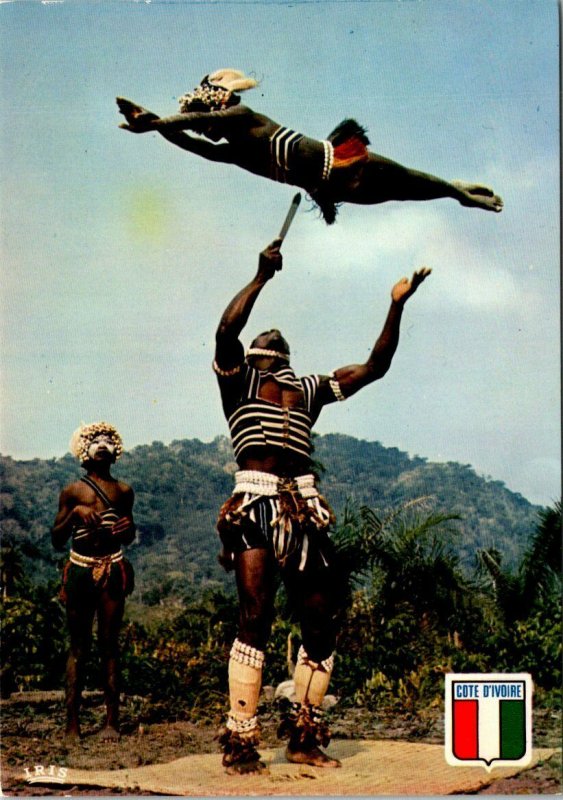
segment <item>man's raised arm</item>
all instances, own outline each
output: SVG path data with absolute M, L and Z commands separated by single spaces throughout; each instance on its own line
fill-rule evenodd
M 230 302 L 223 314 L 216 332 L 216 349 L 215 364 L 220 370 L 227 371 L 241 363 L 242 353 L 242 345 L 238 337 L 245 326 L 257 298 L 264 286 L 282 267 L 282 256 L 280 252 L 281 240 L 277 238 L 260 253 L 258 269 L 255 276 Z
M 338 382 L 343 396 L 348 397 L 370 383 L 384 376 L 390 366 L 399 341 L 400 326 L 403 308 L 406 301 L 415 293 L 419 286 L 428 276 L 432 271 L 428 268 L 422 268 L 414 273 L 411 279 L 403 278 L 394 285 L 391 293 L 392 301 L 383 329 L 375 344 L 367 361 L 363 364 L 346 366 L 336 370 L 332 375 Z

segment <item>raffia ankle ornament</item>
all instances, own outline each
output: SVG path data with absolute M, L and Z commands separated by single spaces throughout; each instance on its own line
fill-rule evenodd
M 248 730 L 243 730 L 244 726 L 230 715 L 226 726 L 222 731 L 218 740 L 223 752 L 222 763 L 228 774 L 240 774 L 263 771 L 267 767 L 260 759 L 260 755 L 256 749 L 259 739 L 260 728 L 256 718 L 246 722 L 251 722 L 252 726 Z
M 287 706 L 282 709 L 282 719 L 278 731 L 278 738 L 288 738 L 288 749 L 293 750 L 306 751 L 318 747 L 327 747 L 331 739 L 330 731 L 327 723 L 324 719 L 322 710 L 318 707 L 309 705 L 303 705 L 287 701 Z
M 323 768 L 336 768 L 341 766 L 341 762 L 323 752 L 319 747 L 327 747 L 331 737 L 327 723 L 322 718 L 322 713 L 318 707 L 309 705 L 288 703 L 289 707 L 284 716 L 278 732 L 278 736 L 288 736 L 288 742 L 285 755 L 289 762 Z

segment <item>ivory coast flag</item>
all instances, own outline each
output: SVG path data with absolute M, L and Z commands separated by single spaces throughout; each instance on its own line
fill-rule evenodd
M 453 765 L 464 765 L 479 764 L 487 767 L 518 763 L 524 764 L 531 759 L 531 696 L 532 692 L 531 677 L 523 674 L 513 675 L 506 674 L 476 675 L 459 674 L 446 676 L 446 760 Z

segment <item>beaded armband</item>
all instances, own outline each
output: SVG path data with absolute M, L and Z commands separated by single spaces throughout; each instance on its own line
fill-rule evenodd
M 216 374 L 222 377 L 230 377 L 235 375 L 239 373 L 242 367 L 242 364 L 237 365 L 237 366 L 230 370 L 224 370 L 220 368 L 217 363 L 214 359 L 212 367 Z
M 334 376 L 334 372 L 329 375 L 329 384 L 333 392 L 335 397 L 339 401 L 343 401 L 347 399 L 342 392 L 340 385 L 338 381 Z

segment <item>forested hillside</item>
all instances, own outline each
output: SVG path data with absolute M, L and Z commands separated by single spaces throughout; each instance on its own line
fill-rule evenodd
M 344 616 L 332 686 L 351 707 L 413 714 L 442 702 L 444 672 L 531 672 L 536 688 L 535 700 L 555 709 L 561 680 L 560 594 L 561 504 L 541 511 L 497 482 L 481 478 L 467 465 L 427 463 L 393 449 L 339 435 L 316 437 L 316 460 L 322 476 L 321 487 L 339 512 L 334 538 L 345 586 L 342 605 Z M 127 603 L 121 638 L 123 678 L 129 694 L 146 698 L 144 719 L 208 719 L 221 713 L 226 682 L 225 663 L 237 626 L 233 576 L 223 573 L 216 562 L 218 543 L 213 527 L 220 503 L 229 495 L 234 467 L 229 441 L 220 437 L 213 442 L 185 441 L 138 447 L 123 456 L 115 471 L 135 487 L 138 541 L 127 549 L 136 571 L 136 588 Z M 60 567 L 67 556 L 53 551 L 49 535 L 60 489 L 82 473 L 75 460 L 69 456 L 55 460 L 22 462 L 1 458 L 4 517 L 0 568 L 1 686 L 5 695 L 20 689 L 51 689 L 62 685 L 67 646 L 64 612 L 57 599 Z M 279 611 L 267 649 L 265 681 L 274 685 L 287 677 L 287 642 L 297 651 L 300 635 L 281 592 L 277 599 Z M 97 686 L 95 658 L 90 665 L 86 685 Z
M 197 596 L 202 588 L 229 580 L 217 563 L 218 542 L 214 526 L 218 509 L 231 490 L 234 464 L 229 440 L 220 436 L 210 443 L 193 440 L 176 441 L 167 446 L 158 442 L 136 448 L 124 454 L 114 472 L 132 485 L 136 492 L 135 515 L 139 530 L 137 542 L 128 549 L 137 574 L 136 600 L 151 605 L 166 597 Z M 460 520 L 453 522 L 453 549 L 467 569 L 473 569 L 477 548 L 493 548 L 503 553 L 503 563 L 510 567 L 519 559 L 537 520 L 537 508 L 499 482 L 478 476 L 469 465 L 430 463 L 419 457 L 412 458 L 397 449 L 337 434 L 315 437 L 315 456 L 320 465 L 322 488 L 341 520 L 345 506 L 355 509 L 365 505 L 384 513 L 420 497 L 426 509 L 435 513 L 459 514 Z M 20 461 L 1 456 L 3 540 L 14 545 L 21 554 L 27 577 L 37 584 L 56 577 L 63 555 L 52 550 L 49 532 L 56 510 L 60 488 L 83 474 L 77 462 L 69 454 L 61 459 Z

